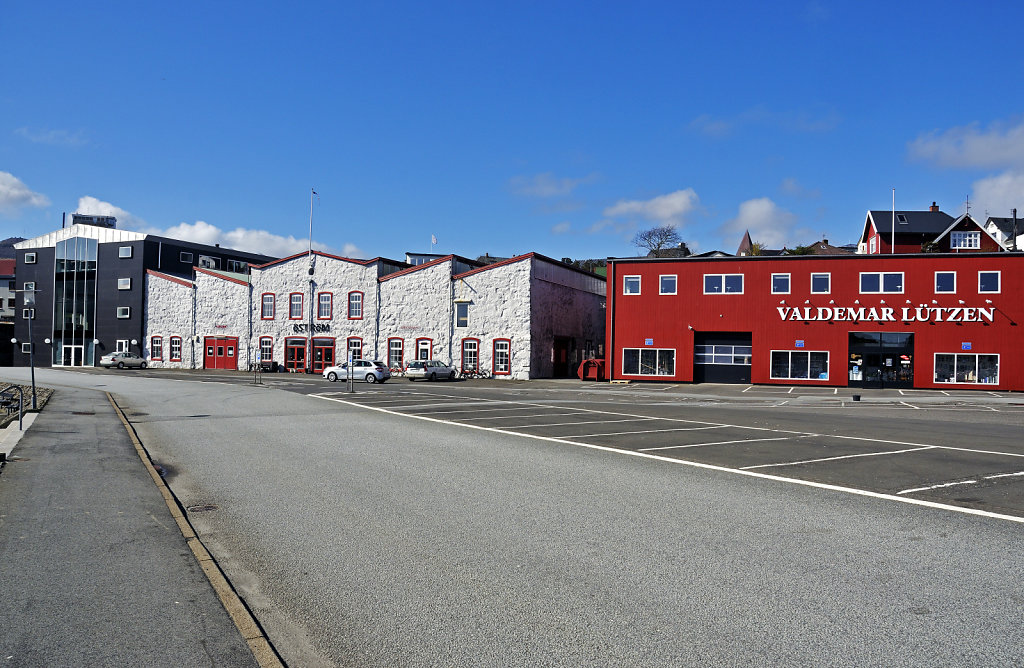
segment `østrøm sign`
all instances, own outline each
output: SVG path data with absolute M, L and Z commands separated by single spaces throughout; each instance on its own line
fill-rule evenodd
M 892 307 L 776 307 L 782 321 L 802 321 L 897 322 L 993 322 L 995 308 L 965 307 L 941 307 L 921 305 L 917 307 L 903 307 L 898 310 Z

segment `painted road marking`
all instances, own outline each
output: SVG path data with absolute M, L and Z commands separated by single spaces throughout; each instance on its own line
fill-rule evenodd
M 451 425 L 467 429 L 473 429 L 517 437 L 579 447 L 631 457 L 637 457 L 676 465 L 715 471 L 829 491 L 837 492 L 924 507 L 1024 524 L 1024 518 L 966 507 L 961 507 L 937 502 L 806 480 L 691 461 L 672 458 L 650 453 L 627 450 L 606 446 L 526 433 L 509 431 L 491 427 L 454 422 L 426 416 L 404 414 L 384 408 L 365 405 L 345 400 L 311 393 L 311 397 L 407 418 Z
M 604 424 L 630 422 L 643 421 L 649 420 L 649 418 L 631 418 L 629 419 L 607 420 L 579 421 L 558 423 L 538 424 L 514 425 L 507 425 L 502 428 L 508 429 L 529 428 L 539 428 L 565 426 L 571 426 L 593 424 Z
M 779 437 L 777 438 L 743 439 L 739 440 L 714 442 L 706 442 L 691 444 L 639 449 L 640 452 L 649 452 L 674 449 L 678 449 L 700 447 L 716 445 L 724 445 L 757 442 L 790 440 L 795 437 Z
M 967 480 L 967 481 L 939 484 L 925 487 L 915 488 L 904 490 L 896 493 L 899 495 L 936 489 L 969 484 L 976 484 L 977 480 Z
M 742 467 L 743 470 L 749 470 L 761 468 L 779 467 L 839 460 L 853 458 L 887 455 L 921 451 L 924 450 L 934 449 L 938 446 L 923 446 L 923 447 L 892 451 L 864 453 L 798 461 L 772 464 L 765 464 L 752 466 Z

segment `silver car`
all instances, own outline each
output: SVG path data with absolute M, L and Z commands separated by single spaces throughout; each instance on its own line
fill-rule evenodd
M 371 383 L 384 382 L 391 377 L 390 371 L 384 363 L 378 360 L 353 360 L 352 364 L 351 377 L 355 380 Z M 349 366 L 347 362 L 340 365 L 325 368 L 322 375 L 329 381 L 345 380 L 349 378 Z
M 445 378 L 450 380 L 454 380 L 458 373 L 456 369 L 441 361 L 437 360 L 417 360 L 409 363 L 405 371 L 405 376 L 411 381 L 418 379 L 422 379 L 435 380 Z
M 115 352 L 101 357 L 100 366 L 106 368 L 116 367 L 120 369 L 127 367 L 131 367 L 143 369 L 147 368 L 147 363 L 145 359 L 134 353 L 130 352 Z

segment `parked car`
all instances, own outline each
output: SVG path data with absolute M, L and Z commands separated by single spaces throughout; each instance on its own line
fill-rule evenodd
M 384 382 L 391 377 L 390 369 L 380 360 L 363 360 L 353 360 L 351 375 L 353 380 L 364 381 L 371 383 Z M 325 368 L 322 375 L 329 381 L 346 380 L 349 376 L 348 362 Z
M 101 357 L 100 366 L 105 368 L 116 367 L 122 369 L 126 367 L 131 367 L 143 369 L 147 368 L 147 363 L 145 359 L 134 353 L 130 352 L 116 352 Z
M 457 370 L 443 362 L 438 360 L 417 360 L 409 363 L 405 373 L 406 377 L 411 381 L 418 379 L 436 380 L 442 378 L 446 378 L 453 381 L 457 375 Z

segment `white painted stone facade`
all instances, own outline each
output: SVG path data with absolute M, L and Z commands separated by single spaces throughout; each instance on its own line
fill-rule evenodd
M 425 355 L 464 369 L 472 366 L 465 341 L 476 342 L 476 368 L 496 378 L 524 380 L 574 372 L 580 360 L 604 342 L 604 280 L 533 253 L 482 268 L 455 255 L 395 272 L 395 263 L 385 260 L 357 261 L 316 253 L 251 267 L 250 286 L 212 272 L 196 271 L 194 316 L 191 287 L 169 278 L 150 275 L 147 279 L 147 351 L 151 336 L 164 336 L 164 359 L 152 361 L 154 366 L 203 367 L 202 339 L 207 336 L 238 336 L 238 369 L 247 369 L 264 336 L 272 340 L 272 359 L 282 365 L 321 368 L 330 363 L 330 351 L 336 364 L 346 357 L 350 340 L 361 341 L 362 357 L 389 362 L 389 342 L 401 340 L 403 365 L 417 358 L 417 342 L 426 342 Z M 495 373 L 495 341 L 509 346 L 508 373 Z M 286 338 L 303 344 L 304 363 L 286 360 Z M 182 361 L 170 363 L 168 342 L 171 335 L 183 337 Z M 362 318 L 349 317 L 349 296 L 361 292 Z M 301 316 L 292 318 L 289 309 L 292 294 L 301 295 Z M 274 295 L 272 317 L 263 317 L 263 295 Z M 331 312 L 319 312 L 319 295 L 330 295 Z M 457 321 L 458 304 L 467 304 L 467 322 Z M 308 347 L 311 327 L 320 349 L 314 352 Z

